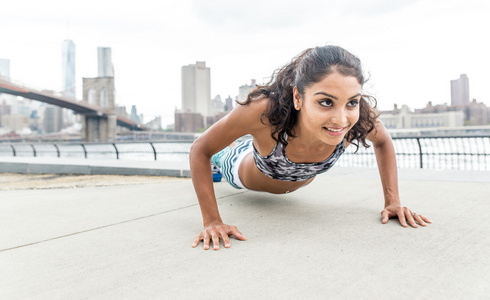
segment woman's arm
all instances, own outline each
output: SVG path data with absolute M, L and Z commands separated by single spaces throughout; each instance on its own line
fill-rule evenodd
M 398 216 L 401 226 L 408 227 L 407 221 L 412 227 L 418 227 L 417 223 L 423 226 L 427 226 L 426 222 L 431 224 L 431 221 L 425 217 L 421 215 L 413 213 L 408 207 L 402 207 L 399 194 L 397 168 L 395 151 L 391 137 L 381 121 L 377 120 L 375 129 L 368 135 L 368 139 L 372 142 L 374 149 L 383 189 L 385 205 L 384 206 L 384 210 L 381 212 L 383 224 L 387 223 L 390 218 Z
M 239 239 L 245 240 L 246 238 L 240 233 L 236 227 L 224 224 L 219 213 L 218 207 L 214 191 L 211 168 L 210 159 L 213 151 L 209 152 L 209 147 L 206 147 L 213 142 L 206 138 L 200 138 L 191 146 L 190 156 L 191 176 L 201 210 L 204 228 L 201 232 L 195 239 L 192 246 L 196 247 L 201 240 L 203 241 L 205 250 L 209 249 L 209 244 L 211 240 L 214 244 L 213 248 L 216 250 L 219 249 L 219 239 L 222 238 L 225 247 L 230 247 L 230 242 L 228 236 L 233 234 Z M 222 145 L 218 141 L 215 145 Z
M 193 144 L 190 151 L 190 162 L 191 176 L 201 210 L 204 228 L 198 236 L 196 237 L 192 246 L 195 248 L 202 239 L 204 245 L 204 249 L 209 249 L 209 244 L 212 240 L 215 250 L 219 249 L 219 239 L 222 239 L 225 247 L 230 247 L 229 235 L 233 235 L 239 239 L 244 240 L 246 239 L 238 230 L 235 226 L 231 226 L 224 224 L 220 216 L 213 186 L 211 166 L 211 157 L 216 153 L 232 143 L 238 138 L 247 134 L 253 134 L 260 128 L 264 126 L 260 121 L 260 117 L 262 113 L 261 109 L 265 107 L 262 103 L 267 99 L 257 101 L 253 101 L 247 106 L 238 105 L 232 112 L 216 123 L 200 136 Z

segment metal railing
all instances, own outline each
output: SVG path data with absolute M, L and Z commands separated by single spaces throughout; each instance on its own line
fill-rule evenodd
M 392 137 L 396 153 L 398 167 L 403 168 L 451 169 L 464 170 L 490 170 L 490 136 L 454 136 L 450 137 Z M 354 154 L 356 148 L 351 146 L 347 148 L 343 158 L 338 161 L 339 166 L 354 167 L 373 167 L 377 166 L 373 147 L 367 148 L 360 147 L 358 152 Z
M 135 160 L 180 161 L 187 161 L 192 141 L 181 141 L 137 142 L 91 143 L 0 143 L 0 156 L 35 157 L 48 157 L 71 158 Z M 456 169 L 461 170 L 490 170 L 490 136 L 461 136 L 457 137 L 397 137 L 393 138 L 397 159 L 397 163 L 400 168 Z M 350 146 L 339 160 L 336 165 L 347 167 L 377 167 L 373 146 L 367 149 L 360 147 L 356 154 L 354 146 Z
M 188 160 L 188 155 L 193 141 L 163 141 L 159 142 L 131 142 L 109 143 L 22 143 L 0 144 L 0 156 L 29 157 L 47 157 L 70 158 L 93 159 L 143 160 L 174 161 L 183 161 Z

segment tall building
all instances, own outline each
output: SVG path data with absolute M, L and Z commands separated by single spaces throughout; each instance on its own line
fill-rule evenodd
M 0 77 L 4 77 L 9 79 L 10 77 L 10 60 L 6 59 L 0 59 Z
M 466 74 L 461 74 L 459 79 L 455 80 L 451 80 L 451 105 L 454 106 L 461 106 L 468 105 L 469 103 L 469 80 Z
M 111 54 L 112 52 L 110 47 L 99 47 L 97 48 L 98 60 L 98 77 L 114 77 L 114 70 L 112 62 Z
M 44 119 L 43 125 L 45 134 L 46 133 L 55 133 L 60 132 L 63 127 L 63 115 L 61 110 L 59 107 L 51 105 L 47 105 L 45 110 Z
M 230 95 L 225 99 L 225 111 L 229 112 L 230 111 L 233 109 L 233 100 Z
M 250 85 L 243 85 L 239 87 L 239 90 L 238 101 L 241 102 L 245 101 L 247 99 L 248 95 L 256 86 L 256 80 L 254 79 L 252 79 Z
M 221 96 L 219 95 L 217 95 L 212 101 L 213 116 L 217 114 L 221 113 L 225 111 L 224 106 L 225 106 L 221 99 Z
M 212 115 L 212 106 L 210 90 L 210 68 L 205 66 L 205 62 L 196 62 L 196 64 L 187 65 L 182 67 L 182 111 L 185 113 L 199 113 L 205 118 Z
M 130 119 L 138 123 L 142 122 L 141 121 L 140 118 L 137 113 L 137 109 L 135 105 L 132 105 L 130 117 Z
M 65 96 L 75 99 L 76 97 L 76 83 L 75 52 L 75 45 L 73 41 L 69 40 L 64 40 L 62 44 L 62 90 Z

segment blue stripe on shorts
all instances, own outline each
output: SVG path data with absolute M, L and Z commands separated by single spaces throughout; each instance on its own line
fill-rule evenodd
M 250 139 L 241 142 L 231 149 L 227 147 L 214 155 L 212 158 L 212 162 L 220 168 L 223 175 L 228 183 L 237 189 L 243 189 L 234 183 L 233 170 L 236 161 L 239 155 L 244 151 L 252 147 L 252 143 L 254 142 Z

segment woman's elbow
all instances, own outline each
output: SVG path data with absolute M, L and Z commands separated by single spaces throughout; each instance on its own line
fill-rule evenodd
M 195 157 L 195 154 L 199 152 L 199 139 L 196 139 L 192 144 L 189 151 L 189 158 L 192 162 L 193 157 Z
M 204 148 L 203 148 L 205 145 L 205 143 L 203 143 L 202 139 L 198 138 L 192 144 L 189 151 L 189 157 L 190 161 L 191 161 L 198 156 L 202 155 L 207 156 L 208 156 L 210 159 L 211 155 L 206 155 L 206 152 Z

